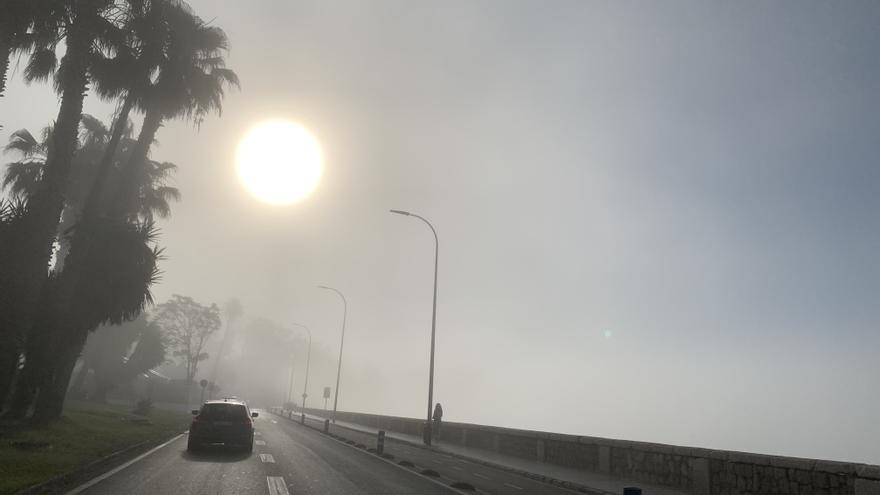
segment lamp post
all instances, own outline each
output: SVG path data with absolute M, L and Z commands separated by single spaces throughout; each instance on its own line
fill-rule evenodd
M 431 445 L 432 441 L 432 431 L 431 427 L 432 419 L 434 370 L 435 352 L 436 316 L 437 302 L 437 283 L 439 248 L 439 243 L 437 233 L 434 227 L 428 220 L 421 216 L 407 211 L 391 209 L 391 213 L 418 218 L 426 224 L 431 230 L 435 239 L 435 255 L 434 274 L 433 299 L 430 357 L 427 415 L 426 431 L 424 437 L 424 441 L 427 445 Z
M 333 422 L 335 425 L 336 419 L 337 408 L 339 389 L 342 355 L 344 342 L 345 326 L 347 315 L 347 302 L 343 294 L 338 290 L 332 287 L 320 285 L 318 288 L 323 289 L 330 290 L 338 294 L 342 300 L 344 305 L 344 309 L 341 335 L 337 370 L 336 385 L 334 395 Z
M 293 387 L 294 381 L 293 382 L 294 376 L 294 365 L 293 360 L 291 355 L 291 362 L 289 368 L 289 381 L 286 404 L 291 402 L 291 400 Z
M 306 372 L 302 397 L 302 403 L 303 413 L 305 412 L 307 392 L 308 382 L 309 377 L 310 359 L 310 354 L 312 342 L 312 335 L 309 328 L 304 325 L 296 323 L 292 323 L 292 325 L 299 327 L 303 329 L 307 332 L 309 339 L 308 343 L 307 360 Z

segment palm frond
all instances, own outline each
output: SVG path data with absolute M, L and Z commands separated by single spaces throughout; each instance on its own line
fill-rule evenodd
M 24 71 L 24 77 L 27 82 L 46 82 L 56 71 L 58 67 L 58 60 L 53 46 L 37 48 L 32 52 L 27 65 Z
M 21 129 L 11 133 L 8 144 L 4 148 L 4 152 L 17 152 L 26 157 L 29 157 L 41 151 L 41 145 L 31 133 L 26 129 Z

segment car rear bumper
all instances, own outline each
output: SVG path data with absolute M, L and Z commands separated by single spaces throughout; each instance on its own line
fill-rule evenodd
M 253 433 L 235 434 L 208 432 L 190 431 L 189 435 L 192 441 L 207 444 L 218 443 L 240 445 L 249 445 L 253 443 Z

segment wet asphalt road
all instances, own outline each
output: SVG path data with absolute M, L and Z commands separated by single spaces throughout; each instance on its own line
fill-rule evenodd
M 77 493 L 88 494 L 131 494 L 135 495 L 176 494 L 198 495 L 233 494 L 285 495 L 290 494 L 407 494 L 448 495 L 457 492 L 362 450 L 351 447 L 317 432 L 262 411 L 255 421 L 257 439 L 253 454 L 229 452 L 219 449 L 206 450 L 194 455 L 186 451 L 186 434 L 180 437 L 130 465 Z

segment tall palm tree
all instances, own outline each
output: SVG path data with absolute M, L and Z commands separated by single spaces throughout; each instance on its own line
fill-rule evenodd
M 121 101 L 112 129 L 111 136 L 103 158 L 98 166 L 93 187 L 85 205 L 84 216 L 94 215 L 101 195 L 106 191 L 110 167 L 131 112 L 134 108 L 143 109 L 143 98 L 162 59 L 169 28 L 165 15 L 171 5 L 182 4 L 182 0 L 127 0 L 122 26 L 124 36 L 115 48 L 113 57 L 96 56 L 91 67 L 91 76 L 96 92 L 102 99 Z
M 56 87 L 61 94 L 61 103 L 47 152 L 46 163 L 40 182 L 41 186 L 28 200 L 27 214 L 24 219 L 25 227 L 16 232 L 19 237 L 2 241 L 16 243 L 25 255 L 18 260 L 14 278 L 10 277 L 8 290 L 18 299 L 14 306 L 21 312 L 34 314 L 41 298 L 46 299 L 47 268 L 54 249 L 57 229 L 64 204 L 64 194 L 77 142 L 77 136 L 87 84 L 88 68 L 92 55 L 105 49 L 116 32 L 112 17 L 117 5 L 114 0 L 33 0 L 34 7 L 45 7 L 40 16 L 33 16 L 34 31 L 42 34 L 36 41 L 25 75 L 29 80 L 46 80 L 54 70 Z M 0 330 L 30 337 L 32 333 L 32 320 L 15 318 L 16 328 L 5 328 Z M 55 60 L 55 48 L 62 40 L 66 43 L 66 51 L 59 67 Z M 30 400 L 25 397 L 15 400 L 19 405 Z M 19 406 L 12 416 L 23 414 Z
M 65 332 L 62 356 L 47 383 L 51 394 L 40 394 L 34 414 L 36 421 L 48 420 L 59 415 L 73 366 L 89 332 L 101 322 L 137 314 L 150 299 L 149 288 L 156 276 L 155 263 L 158 254 L 151 260 L 134 250 L 129 254 L 153 261 L 130 266 L 150 268 L 126 278 L 127 272 L 118 266 L 109 267 L 107 257 L 97 255 L 110 244 L 100 242 L 106 232 L 131 225 L 126 216 L 133 208 L 132 203 L 137 196 L 138 163 L 145 162 L 158 130 L 166 119 L 189 118 L 198 123 L 212 110 L 220 111 L 226 85 L 239 86 L 238 77 L 226 67 L 223 57 L 228 48 L 228 39 L 222 29 L 208 25 L 192 12 L 184 2 L 168 3 L 164 15 L 168 35 L 155 81 L 144 91 L 143 102 L 147 109 L 141 131 L 121 172 L 121 181 L 108 210 L 112 216 L 103 218 L 90 215 L 92 208 L 87 206 L 87 211 L 74 230 L 66 266 L 53 293 L 57 306 L 54 311 L 45 313 L 47 327 L 71 320 L 73 326 Z M 114 305 L 98 299 L 81 300 L 94 292 L 88 289 L 95 286 L 95 280 L 86 279 L 85 274 L 100 273 L 112 274 L 105 280 L 106 286 L 125 287 L 130 293 L 118 290 L 112 294 L 125 293 L 131 297 L 113 299 Z M 70 315 L 78 309 L 91 307 L 106 310 L 108 314 Z M 106 184 L 106 178 L 99 176 L 95 184 Z
M 78 288 L 78 298 L 73 306 L 99 308 L 97 313 L 86 315 L 62 314 L 64 309 L 59 306 L 55 295 L 63 280 L 65 270 L 61 268 L 70 244 L 66 231 L 77 228 L 76 224 L 92 185 L 96 169 L 110 138 L 106 126 L 93 117 L 85 115 L 82 122 L 78 149 L 72 168 L 74 172 L 65 192 L 66 201 L 58 236 L 61 243 L 54 276 L 49 279 L 50 295 L 45 298 L 35 325 L 37 329 L 26 347 L 27 364 L 23 371 L 24 385 L 18 388 L 13 405 L 13 416 L 23 416 L 38 389 L 44 402 L 49 402 L 54 415 L 60 413 L 60 402 L 50 400 L 66 389 L 61 387 L 63 373 L 53 371 L 57 365 L 67 364 L 71 360 L 47 362 L 46 353 L 48 348 L 57 351 L 70 323 L 76 321 L 86 321 L 95 327 L 101 318 L 123 319 L 136 314 L 149 299 L 148 287 L 154 282 L 159 252 L 153 247 L 156 234 L 151 222 L 154 215 L 167 216 L 170 212 L 170 201 L 179 199 L 179 192 L 166 183 L 177 166 L 148 160 L 140 164 L 138 195 L 144 199 L 135 205 L 136 209 L 124 217 L 136 221 L 112 225 L 102 224 L 99 229 L 90 231 L 95 240 L 93 255 L 85 261 L 87 286 Z M 41 142 L 24 130 L 14 133 L 6 149 L 20 154 L 22 159 L 8 165 L 3 183 L 11 193 L 23 199 L 41 189 L 46 167 L 44 150 L 51 144 L 51 129 L 47 129 Z M 128 129 L 114 163 L 118 163 L 135 142 L 130 137 L 131 125 Z M 119 182 L 119 168 L 114 166 L 111 184 Z M 58 316 L 59 320 L 47 321 L 48 316 Z M 46 327 L 62 332 L 49 332 Z M 72 357 L 74 363 L 79 350 Z M 108 278 L 108 274 L 118 275 Z
M 228 50 L 228 39 L 224 31 L 218 27 L 209 25 L 191 11 L 184 3 L 180 2 L 167 9 L 168 40 L 155 82 L 145 89 L 143 104 L 146 109 L 143 124 L 128 164 L 125 168 L 127 176 L 116 196 L 117 207 L 130 200 L 132 188 L 137 183 L 133 175 L 136 169 L 133 165 L 145 159 L 159 129 L 165 121 L 178 118 L 192 119 L 198 126 L 211 111 L 222 112 L 222 103 L 226 86 L 239 87 L 239 79 L 233 71 L 225 67 L 224 55 Z M 126 209 L 122 206 L 117 211 Z

